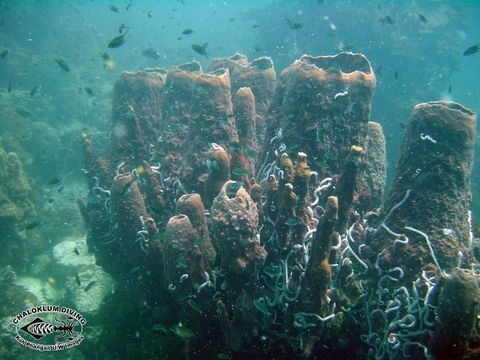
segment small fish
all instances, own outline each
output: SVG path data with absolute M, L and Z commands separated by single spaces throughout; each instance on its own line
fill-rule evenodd
M 32 230 L 36 228 L 41 225 L 41 222 L 38 220 L 36 220 L 30 223 L 25 226 L 25 229 L 30 230 Z
M 298 30 L 303 29 L 303 25 L 300 23 L 294 22 L 290 19 L 286 18 L 284 19 L 287 24 L 290 28 L 290 29 L 294 30 Z
M 235 18 L 231 18 L 228 20 L 228 22 L 232 22 L 236 20 Z
M 142 55 L 150 59 L 155 59 L 155 60 L 160 58 L 160 56 L 156 49 L 150 48 L 149 48 L 142 51 Z
M 130 11 L 129 10 L 132 5 L 132 3 L 129 3 L 126 7 L 126 11 Z
M 63 59 L 59 58 L 54 58 L 55 61 L 63 71 L 68 72 L 70 72 L 70 70 L 69 66 Z
M 448 89 L 448 93 L 451 94 L 452 92 L 452 85 L 449 85 Z
M 380 22 L 385 24 L 386 23 L 392 25 L 393 25 L 395 24 L 395 20 L 391 17 L 387 15 L 388 16 L 381 17 L 379 20 Z
M 290 226 L 294 226 L 300 224 L 300 221 L 298 219 L 294 218 L 289 218 L 285 223 L 285 225 Z
M 196 44 L 191 45 L 192 49 L 196 52 L 203 56 L 208 56 L 207 50 L 208 42 L 207 42 L 202 45 Z
M 80 278 L 77 272 L 75 275 L 77 285 L 80 286 L 81 286 L 81 283 Z
M 89 95 L 93 96 L 94 94 L 93 90 L 89 87 L 88 86 L 84 88 L 85 92 Z
M 61 181 L 61 179 L 57 177 L 55 177 L 51 179 L 48 183 L 48 185 L 55 185 L 60 183 Z
M 149 18 L 152 18 L 152 11 L 149 10 L 147 14 Z
M 2 51 L 0 55 L 0 57 L 2 60 L 6 58 L 9 53 L 9 50 L 7 49 L 3 51 Z
M 80 254 L 80 253 L 77 247 L 74 247 L 74 252 L 78 257 Z
M 121 46 L 125 43 L 126 35 L 127 34 L 129 29 L 127 27 L 127 30 L 122 34 L 118 36 L 117 36 L 110 41 L 107 46 L 109 48 L 117 48 Z
M 182 339 L 186 339 L 190 338 L 194 336 L 194 332 L 190 329 L 185 326 L 181 323 L 178 323 L 178 324 L 172 327 L 171 330 L 173 332 L 178 336 L 182 338 Z
M 203 314 L 203 312 L 195 301 L 191 299 L 190 298 L 187 302 L 187 304 L 200 314 Z
M 194 239 L 193 242 L 194 245 L 200 245 L 204 243 L 204 239 L 202 237 L 198 237 Z
M 130 191 L 133 184 L 135 183 L 136 179 L 132 179 L 131 181 L 127 182 L 122 191 L 121 195 L 123 196 L 127 195 Z
M 470 47 L 464 51 L 463 55 L 466 56 L 472 55 L 476 53 L 480 52 L 480 44 L 476 44 L 476 45 Z
M 134 267 L 130 270 L 130 274 L 134 274 L 140 270 L 140 266 L 139 265 Z
M 249 172 L 244 168 L 243 167 L 239 167 L 232 170 L 232 174 L 238 176 L 249 176 Z
M 122 34 L 124 30 L 125 30 L 129 27 L 125 24 L 123 23 L 119 26 L 118 31 L 118 33 Z
M 396 70 L 394 74 L 395 80 L 398 80 L 399 76 L 398 72 Z
M 228 144 L 231 149 L 238 150 L 242 150 L 244 147 L 245 146 L 241 143 L 237 142 L 229 142 Z
M 256 151 L 246 148 L 244 150 L 245 155 L 250 158 L 255 159 L 257 155 Z
M 102 59 L 105 60 L 110 60 L 110 56 L 106 53 L 104 52 L 100 52 L 99 54 Z
M 260 26 L 258 24 L 254 24 L 253 23 L 252 28 L 257 28 Z
M 10 81 L 7 87 L 8 94 L 9 93 L 11 93 L 12 89 L 12 85 L 11 81 Z
M 169 330 L 162 324 L 154 324 L 153 326 L 153 330 L 156 331 L 160 331 L 165 333 Z
M 30 96 L 34 96 L 41 88 L 41 85 L 37 85 L 35 86 L 34 86 L 30 92 Z
M 48 201 L 49 204 L 53 203 L 55 200 L 54 198 L 50 198 Z
M 156 241 L 160 241 L 160 242 L 164 240 L 167 236 L 167 233 L 166 232 L 162 232 L 162 233 L 155 234 L 153 237 L 153 240 Z
M 184 30 L 183 29 L 182 34 L 186 35 L 190 35 L 194 33 L 194 30 L 188 28 Z
M 180 256 L 177 261 L 176 267 L 182 269 L 184 269 L 188 267 L 187 262 L 184 256 Z
M 262 51 L 262 49 L 259 45 L 255 45 L 257 46 L 254 46 L 253 50 L 254 52 L 258 52 Z
M 382 76 L 382 74 L 383 67 L 381 64 L 380 67 L 379 65 L 375 71 L 374 70 L 375 74 L 377 74 L 378 76 Z
M 242 182 L 238 181 L 235 182 L 230 184 L 227 188 L 227 195 L 232 196 L 234 197 L 242 185 Z
M 113 12 L 118 13 L 120 13 L 119 9 L 114 5 L 109 5 L 109 9 Z
M 87 292 L 92 288 L 94 287 L 97 282 L 98 281 L 94 280 L 90 282 L 89 282 L 87 286 L 86 286 L 84 290 L 86 291 L 84 292 Z
M 15 111 L 17 114 L 25 118 L 31 117 L 31 113 L 30 113 L 27 111 L 23 109 L 17 108 Z
M 426 23 L 428 22 L 426 18 L 423 14 L 418 14 L 419 18 L 422 23 Z

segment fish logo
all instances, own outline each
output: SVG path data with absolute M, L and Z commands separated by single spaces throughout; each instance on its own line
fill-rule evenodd
M 54 305 L 41 305 L 26 310 L 18 314 L 12 319 L 12 323 L 16 326 L 16 334 L 15 339 L 21 344 L 29 348 L 40 351 L 57 351 L 67 349 L 79 345 L 84 338 L 82 334 L 86 319 L 79 313 L 75 310 L 65 307 Z
M 69 335 L 69 339 L 73 339 L 75 332 L 73 328 L 73 319 L 69 318 L 70 320 L 68 324 L 65 321 L 59 320 L 55 316 L 55 320 L 63 325 L 58 326 L 48 323 L 41 319 L 37 317 L 37 318 L 24 326 L 20 329 L 33 336 L 37 341 L 47 335 L 51 334 L 55 332 L 61 332 L 63 333 L 55 337 L 55 342 L 58 342 L 60 337 L 64 337 L 65 335 Z

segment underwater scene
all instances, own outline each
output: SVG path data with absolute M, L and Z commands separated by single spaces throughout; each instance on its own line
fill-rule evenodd
M 310 359 L 480 359 L 480 143 L 476 124 L 480 106 L 480 1 L 414 0 L 35 0 L 0 0 L 0 359 L 163 359 L 167 360 Z

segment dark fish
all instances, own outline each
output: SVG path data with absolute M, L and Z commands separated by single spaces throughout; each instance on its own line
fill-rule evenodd
M 142 55 L 146 57 L 151 59 L 155 59 L 155 60 L 160 58 L 160 56 L 158 52 L 154 49 L 153 48 L 149 48 L 142 51 Z
M 253 26 L 252 24 L 252 28 L 257 28 L 260 26 L 258 24 L 254 24 Z
M 30 223 L 25 226 L 25 229 L 30 230 L 34 229 L 41 225 L 41 222 L 38 220 L 36 220 Z
M 126 32 L 112 39 L 108 44 L 108 48 L 117 48 L 121 46 L 125 43 L 126 35 L 127 34 L 129 29 L 127 28 Z
M 227 21 L 230 22 L 236 21 L 235 20 L 235 18 L 231 18 Z
M 125 24 L 123 23 L 119 26 L 118 31 L 121 35 L 125 29 L 126 30 L 129 27 Z
M 300 221 L 298 219 L 294 218 L 290 218 L 284 223 L 288 226 L 294 226 L 300 224 Z
M 287 24 L 290 28 L 291 29 L 295 30 L 299 30 L 303 28 L 303 25 L 300 23 L 294 22 L 291 20 L 287 18 L 284 19 Z
M 11 81 L 10 81 L 7 88 L 8 93 L 11 93 L 12 88 L 12 84 Z
M 88 86 L 84 88 L 86 93 L 89 95 L 93 96 L 94 94 L 93 90 L 89 87 Z
M 49 204 L 53 203 L 55 200 L 54 198 L 50 198 L 48 201 Z
M 99 53 L 103 60 L 110 60 L 110 56 L 106 53 L 105 52 L 101 52 Z
M 77 256 L 81 255 L 80 254 L 80 253 L 77 247 L 74 247 L 74 251 Z
M 395 19 L 394 21 L 390 16 L 387 15 L 387 16 L 382 17 L 378 20 L 382 23 L 386 23 L 392 25 L 396 24 L 395 23 Z
M 394 76 L 397 81 L 399 77 L 399 75 L 397 71 L 396 71 L 395 70 Z
M 317 0 L 318 5 L 319 4 L 323 4 L 324 2 L 324 0 Z
M 134 179 L 132 179 L 132 180 L 126 183 L 122 191 L 121 195 L 124 196 L 128 194 L 131 189 L 132 186 L 136 180 Z
M 208 42 L 207 42 L 202 45 L 196 44 L 191 45 L 192 49 L 196 52 L 203 56 L 208 56 L 207 49 Z
M 421 22 L 426 23 L 427 23 L 427 21 L 426 17 L 422 14 L 418 14 L 419 18 L 421 21 Z
M 119 9 L 114 5 L 109 5 L 109 9 L 113 12 L 118 13 L 120 13 Z
M 63 59 L 59 58 L 54 58 L 55 61 L 63 71 L 68 72 L 70 72 L 70 69 L 68 65 Z
M 30 117 L 31 117 L 31 114 L 27 111 L 23 109 L 17 108 L 15 111 L 17 114 L 25 118 Z
M 450 84 L 448 88 L 448 92 L 450 95 L 452 91 L 452 87 Z
M 149 18 L 152 18 L 152 12 L 149 10 L 147 14 Z
M 250 158 L 255 159 L 257 154 L 254 150 L 249 149 L 245 148 L 247 149 L 244 149 L 244 152 L 246 156 Z
M 130 274 L 134 274 L 140 270 L 140 266 L 136 266 L 134 267 L 130 270 Z
M 98 282 L 94 280 L 90 282 L 89 282 L 87 286 L 86 286 L 84 290 L 86 291 L 84 292 L 87 292 Z
M 61 193 L 63 192 L 64 188 L 63 184 L 62 186 L 59 187 L 58 192 Z
M 0 55 L 0 57 L 2 60 L 6 58 L 9 53 L 9 50 L 7 49 L 3 51 L 2 52 Z
M 34 86 L 30 92 L 30 96 L 34 96 L 41 88 L 41 85 L 37 85 L 35 86 Z
M 61 179 L 57 177 L 55 177 L 51 179 L 48 183 L 48 185 L 55 185 L 60 183 L 61 181 Z
M 379 65 L 375 71 L 375 74 L 379 75 L 377 76 L 382 76 L 382 73 L 383 67 L 381 64 L 380 67 Z
M 254 52 L 258 52 L 262 51 L 262 49 L 259 45 L 255 45 L 257 46 L 254 46 L 253 50 Z
M 229 142 L 229 144 L 228 144 L 231 149 L 236 150 L 240 150 L 244 148 L 244 145 L 242 143 L 236 142 Z
M 190 34 L 194 33 L 194 30 L 190 29 L 186 29 L 182 31 L 182 34 L 186 35 L 190 35 Z
M 465 50 L 466 51 L 462 54 L 465 56 L 473 55 L 474 54 L 480 52 L 480 44 L 475 44 L 477 45 L 472 46 Z
M 129 3 L 126 7 L 126 11 L 128 11 L 132 5 L 132 3 Z
M 246 169 L 242 167 L 239 167 L 232 170 L 232 174 L 238 176 L 248 176 L 249 174 L 249 173 Z
M 81 286 L 81 282 L 78 274 L 76 272 L 75 276 L 76 280 L 78 286 Z

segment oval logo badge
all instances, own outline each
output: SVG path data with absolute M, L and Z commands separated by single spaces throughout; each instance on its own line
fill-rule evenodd
M 58 351 L 67 349 L 79 345 L 84 338 L 83 333 L 83 328 L 87 321 L 82 315 L 75 310 L 69 308 L 56 305 L 42 305 L 27 309 L 17 315 L 12 319 L 12 323 L 16 326 L 16 340 L 24 346 L 39 351 Z

